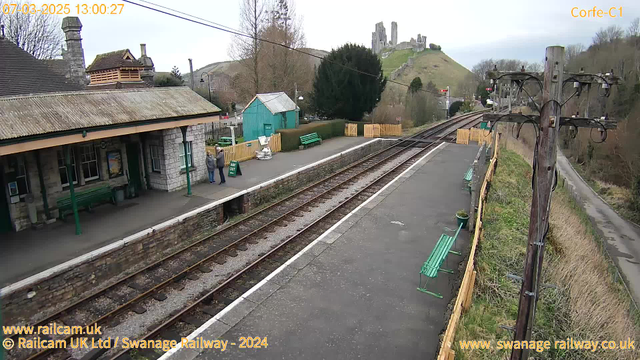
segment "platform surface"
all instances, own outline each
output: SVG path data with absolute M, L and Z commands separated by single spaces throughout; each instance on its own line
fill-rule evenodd
M 447 144 L 435 151 L 376 197 L 323 237 L 283 270 L 251 294 L 246 294 L 226 313 L 200 330 L 199 338 L 229 340 L 227 351 L 183 349 L 163 356 L 174 360 L 245 359 L 434 359 L 439 344 L 438 335 L 445 326 L 445 311 L 455 291 L 459 264 L 464 258 L 451 255 L 445 264 L 456 272 L 452 274 L 441 273 L 430 288 L 445 295 L 443 300 L 417 291 L 419 272 L 445 227 L 456 228 L 455 211 L 462 209 L 469 210 L 470 194 L 463 187 L 463 176 L 478 151 L 478 146 Z M 238 349 L 241 336 L 268 337 L 267 349 Z M 468 253 L 469 231 L 462 230 L 456 247 Z
M 243 175 L 233 178 L 227 176 L 225 185 L 205 183 L 196 184 L 192 188 L 192 197 L 185 197 L 186 189 L 173 192 L 167 192 L 155 190 L 144 191 L 140 197 L 127 200 L 121 205 L 117 206 L 106 204 L 95 208 L 93 214 L 82 210 L 79 214 L 83 234 L 76 236 L 73 217 L 67 217 L 67 223 L 59 221 L 38 230 L 27 230 L 2 234 L 0 257 L 0 287 L 8 285 L 123 238 L 211 202 L 231 195 L 348 149 L 372 140 L 361 137 L 340 137 L 323 141 L 322 145 L 299 151 L 274 154 L 271 160 L 251 160 L 240 163 Z M 216 171 L 216 182 L 220 180 Z

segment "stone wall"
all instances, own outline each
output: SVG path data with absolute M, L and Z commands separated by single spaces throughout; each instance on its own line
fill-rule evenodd
M 221 204 L 175 224 L 153 232 L 134 240 L 116 247 L 98 256 L 86 254 L 78 264 L 58 273 L 51 269 L 51 275 L 35 284 L 17 290 L 9 294 L 2 294 L 2 308 L 5 324 L 15 324 L 25 320 L 41 312 L 43 308 L 53 310 L 53 304 L 60 306 L 67 306 L 89 294 L 107 286 L 179 249 L 195 242 L 213 231 L 217 226 L 223 222 L 223 209 Z
M 185 172 L 180 156 L 183 145 L 183 137 L 180 129 L 176 128 L 162 131 L 164 150 L 164 168 L 167 170 L 165 174 L 167 185 L 165 190 L 173 191 L 187 187 Z M 191 141 L 193 162 L 190 168 L 191 183 L 193 184 L 204 181 L 208 178 L 206 167 L 206 157 L 204 125 L 198 125 L 190 126 L 187 132 L 187 141 Z

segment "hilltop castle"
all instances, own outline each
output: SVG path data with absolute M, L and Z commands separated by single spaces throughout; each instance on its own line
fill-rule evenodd
M 414 52 L 418 52 L 423 51 L 426 47 L 426 37 L 419 34 L 417 36 L 417 40 L 413 38 L 408 42 L 398 43 L 397 30 L 397 22 L 391 22 L 391 41 L 387 41 L 387 37 L 386 30 L 382 22 L 380 22 L 375 25 L 375 30 L 372 34 L 372 51 L 376 54 L 380 54 L 384 48 L 391 48 L 396 50 L 413 49 Z

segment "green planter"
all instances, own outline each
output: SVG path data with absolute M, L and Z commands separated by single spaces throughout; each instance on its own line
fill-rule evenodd
M 466 217 L 462 217 L 456 214 L 457 222 L 458 226 L 462 225 L 463 226 L 461 227 L 466 229 L 469 217 L 468 214 Z

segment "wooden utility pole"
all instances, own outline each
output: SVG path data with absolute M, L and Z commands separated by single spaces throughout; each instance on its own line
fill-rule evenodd
M 527 250 L 524 267 L 524 276 L 519 298 L 519 306 L 514 338 L 515 341 L 527 341 L 531 339 L 531 331 L 534 323 L 536 306 L 539 292 L 545 241 L 545 236 L 548 230 L 552 188 L 555 180 L 557 133 L 559 128 L 561 111 L 564 59 L 564 48 L 559 46 L 553 46 L 546 49 L 545 65 L 542 102 L 540 117 L 540 135 L 537 157 L 535 163 L 533 192 L 531 208 Z M 514 349 L 511 354 L 510 360 L 522 360 L 528 358 L 529 351 L 525 349 Z

